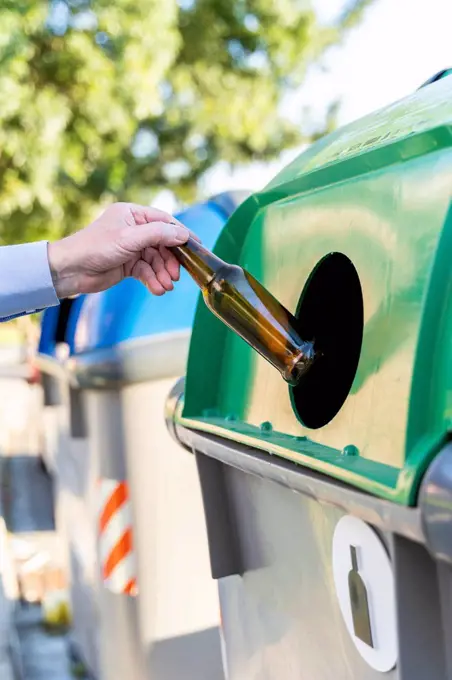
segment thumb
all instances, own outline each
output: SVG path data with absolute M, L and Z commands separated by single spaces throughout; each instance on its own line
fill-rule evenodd
M 186 228 L 178 224 L 157 221 L 135 226 L 131 231 L 130 246 L 137 251 L 150 247 L 166 246 L 169 247 L 183 244 L 187 241 L 190 235 L 190 231 Z

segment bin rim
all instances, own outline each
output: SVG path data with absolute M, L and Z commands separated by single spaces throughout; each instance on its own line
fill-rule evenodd
M 335 506 L 360 518 L 381 530 L 393 532 L 419 543 L 426 543 L 420 508 L 404 506 L 364 492 L 328 476 L 285 459 L 276 458 L 261 450 L 210 434 L 185 427 L 173 421 L 172 427 L 167 428 L 181 446 L 192 452 L 207 456 L 246 473 L 274 482 L 287 489 Z
M 58 379 L 70 382 L 71 377 L 64 362 L 51 355 L 39 352 L 33 357 L 33 361 L 42 373 L 46 374 Z
M 168 430 L 177 443 L 191 453 L 212 459 L 241 471 L 275 483 L 291 491 L 305 495 L 324 503 L 331 504 L 343 511 L 352 514 L 382 531 L 388 531 L 423 545 L 436 560 L 452 565 L 452 441 L 446 442 L 429 465 L 421 481 L 416 506 L 404 506 L 389 500 L 372 495 L 322 473 L 283 458 L 276 457 L 263 450 L 209 433 L 191 428 L 181 423 L 178 417 L 183 407 L 185 379 L 179 379 L 168 396 L 165 406 L 165 418 Z
M 183 329 L 175 331 L 161 333 L 154 335 L 128 339 L 110 347 L 104 348 L 98 348 L 73 355 L 67 360 L 67 368 L 79 389 L 117 389 L 129 385 L 165 379 L 179 376 L 185 372 L 191 329 Z

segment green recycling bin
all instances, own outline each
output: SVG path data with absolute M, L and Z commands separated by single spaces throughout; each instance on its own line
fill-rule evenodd
M 224 260 L 244 267 L 297 317 L 300 337 L 314 341 L 322 355 L 296 387 L 288 386 L 275 369 L 210 313 L 201 300 L 196 313 L 185 383 L 177 383 L 167 401 L 167 424 L 174 437 L 196 456 L 203 495 L 213 577 L 219 581 L 224 652 L 229 680 L 374 680 L 382 675 L 393 680 L 452 679 L 452 570 L 452 446 L 449 442 L 452 411 L 452 77 L 429 84 L 409 97 L 325 137 L 283 170 L 263 191 L 250 197 L 229 220 L 216 244 L 215 253 Z

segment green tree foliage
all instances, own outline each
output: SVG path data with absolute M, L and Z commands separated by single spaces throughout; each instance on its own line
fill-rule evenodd
M 149 202 L 157 189 L 171 188 L 182 201 L 194 198 L 198 178 L 221 158 L 232 163 L 271 158 L 303 139 L 303 130 L 284 119 L 278 106 L 283 93 L 300 85 L 310 64 L 317 62 L 327 47 L 340 41 L 346 30 L 359 20 L 370 0 L 355 0 L 334 25 L 322 26 L 306 0 L 56 0 L 0 0 L 0 240 L 5 242 L 56 236 L 79 227 L 92 216 L 93 207 L 113 199 Z

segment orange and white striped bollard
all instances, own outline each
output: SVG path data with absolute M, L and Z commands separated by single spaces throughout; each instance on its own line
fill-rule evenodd
M 99 482 L 100 500 L 99 519 L 98 523 L 100 567 L 104 586 L 113 593 L 134 596 L 138 594 L 137 583 L 137 567 L 133 541 L 132 517 L 131 504 L 127 482 L 110 479 L 101 479 Z

